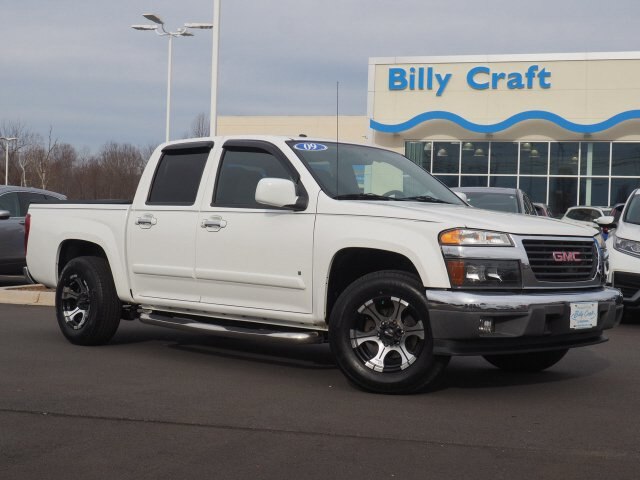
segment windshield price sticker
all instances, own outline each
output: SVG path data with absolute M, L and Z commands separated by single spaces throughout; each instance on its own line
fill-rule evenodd
M 327 146 L 322 144 L 316 143 L 304 142 L 306 143 L 299 143 L 294 145 L 294 148 L 298 150 L 305 151 L 311 151 L 309 152 L 318 151 L 324 151 L 328 149 L 328 147 Z
M 570 329 L 586 329 L 596 327 L 598 318 L 598 302 L 588 303 L 570 303 Z

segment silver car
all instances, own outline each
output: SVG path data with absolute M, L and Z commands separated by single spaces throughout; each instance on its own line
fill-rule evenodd
M 24 266 L 26 266 L 24 241 L 25 217 L 31 203 L 55 202 L 66 200 L 66 196 L 54 192 L 32 188 L 12 186 L 0 186 L 0 274 L 5 275 L 21 274 Z

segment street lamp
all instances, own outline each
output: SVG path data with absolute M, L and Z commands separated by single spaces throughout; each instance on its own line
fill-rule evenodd
M 146 31 L 154 31 L 160 36 L 167 36 L 169 40 L 168 53 L 168 69 L 166 117 L 166 137 L 165 141 L 169 141 L 170 137 L 170 120 L 171 98 L 172 62 L 172 41 L 174 37 L 190 37 L 194 35 L 188 29 L 209 29 L 213 28 L 213 24 L 201 23 L 185 23 L 184 26 L 179 28 L 174 31 L 169 31 L 165 29 L 165 25 L 162 19 L 158 16 L 152 13 L 142 14 L 148 20 L 155 23 L 156 25 L 149 24 L 135 25 L 131 25 L 132 29 Z
M 18 137 L 0 137 L 0 140 L 4 140 L 5 142 L 5 185 L 8 185 L 8 174 L 9 154 L 9 142 L 12 141 L 16 141 Z

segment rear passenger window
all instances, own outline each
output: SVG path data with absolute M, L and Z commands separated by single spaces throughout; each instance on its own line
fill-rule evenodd
M 284 164 L 272 154 L 257 148 L 242 148 L 234 147 L 226 150 L 219 170 L 216 190 L 213 201 L 213 205 L 246 208 L 274 208 L 259 204 L 255 200 L 255 194 L 258 182 L 263 178 L 280 178 L 294 180 L 290 172 Z
M 193 149 L 171 150 L 164 152 L 157 166 L 147 202 L 148 205 L 167 205 L 188 206 L 194 204 L 206 162 L 210 151 L 210 147 Z
M 45 203 L 45 196 L 42 194 L 30 192 L 20 192 L 18 193 L 20 208 L 20 216 L 25 217 L 31 204 L 32 203 Z

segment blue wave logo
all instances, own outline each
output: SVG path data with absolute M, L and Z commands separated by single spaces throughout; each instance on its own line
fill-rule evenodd
M 298 150 L 307 151 L 323 151 L 328 149 L 328 147 L 327 146 L 322 144 L 305 142 L 306 143 L 299 143 L 294 145 L 294 148 Z
M 528 120 L 544 120 L 554 123 L 562 128 L 576 133 L 591 134 L 609 129 L 625 121 L 636 119 L 640 119 L 640 110 L 631 110 L 620 113 L 602 122 L 591 124 L 579 124 L 568 120 L 556 114 L 547 111 L 537 110 L 531 110 L 516 114 L 501 122 L 485 125 L 474 123 L 454 113 L 443 111 L 433 111 L 420 114 L 405 122 L 397 124 L 385 124 L 370 120 L 370 128 L 383 133 L 398 133 L 408 130 L 428 121 L 437 120 L 445 120 L 453 122 L 469 131 L 486 134 L 500 132 L 509 128 L 518 123 Z

